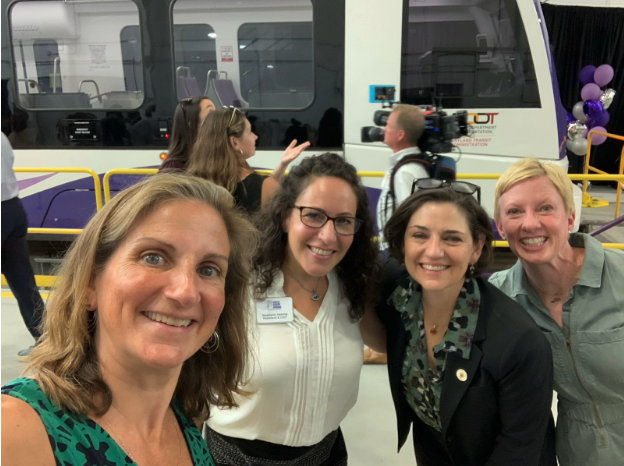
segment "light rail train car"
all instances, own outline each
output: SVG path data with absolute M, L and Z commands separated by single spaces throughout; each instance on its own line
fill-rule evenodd
M 173 113 L 179 99 L 205 93 L 218 105 L 244 108 L 258 137 L 254 168 L 274 168 L 291 139 L 311 141 L 310 154 L 329 150 L 342 153 L 361 171 L 386 171 L 390 150 L 381 143 L 361 143 L 361 128 L 372 124 L 373 113 L 382 107 L 370 97 L 372 86 L 395 86 L 397 101 L 418 105 L 439 104 L 448 112 L 467 110 L 472 135 L 455 141 L 459 173 L 500 173 L 521 157 L 536 156 L 568 166 L 564 153 L 565 115 L 562 111 L 546 30 L 538 0 L 199 0 L 3 0 L 2 57 L 3 127 L 12 125 L 17 167 L 87 167 L 101 175 L 114 168 L 157 167 L 167 147 Z M 21 194 L 32 228 L 82 228 L 95 209 L 92 179 L 84 174 L 19 173 Z M 491 212 L 494 182 L 475 181 L 483 186 L 483 204 Z M 373 203 L 377 198 L 380 178 L 365 178 Z M 112 177 L 112 190 L 124 189 L 133 178 L 118 176 Z

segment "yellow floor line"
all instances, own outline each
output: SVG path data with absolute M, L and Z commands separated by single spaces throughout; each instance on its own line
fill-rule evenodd
M 9 292 L 1 292 L 1 297 L 5 298 L 14 298 L 14 297 L 13 293 Z M 44 300 L 48 298 L 48 294 L 41 293 L 41 296 Z

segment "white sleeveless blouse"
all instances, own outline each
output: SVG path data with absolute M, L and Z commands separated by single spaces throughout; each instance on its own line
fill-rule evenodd
M 232 410 L 212 408 L 208 425 L 217 432 L 223 435 L 251 440 L 259 440 L 290 446 L 308 446 L 316 444 L 332 431 L 336 430 L 356 401 L 362 364 L 363 344 L 358 322 L 351 322 L 349 314 L 350 304 L 343 295 L 337 275 L 333 271 L 328 275 L 329 287 L 318 313 L 312 323 L 295 309 L 293 323 L 256 324 L 256 302 L 252 302 L 250 332 L 254 359 L 251 379 L 245 389 L 254 392 L 250 397 L 236 396 L 239 407 Z M 267 297 L 284 297 L 282 272 L 278 272 Z

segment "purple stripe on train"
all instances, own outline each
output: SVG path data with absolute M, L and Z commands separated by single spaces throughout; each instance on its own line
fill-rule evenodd
M 18 180 L 18 188 L 20 191 L 28 188 L 35 185 L 56 175 L 56 173 L 50 173 L 52 174 L 48 174 L 22 180 Z

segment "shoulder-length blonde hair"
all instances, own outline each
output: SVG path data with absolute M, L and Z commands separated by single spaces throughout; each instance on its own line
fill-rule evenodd
M 220 214 L 225 224 L 230 244 L 230 253 L 225 284 L 225 304 L 216 328 L 220 337 L 220 345 L 211 355 L 200 351 L 184 362 L 174 395 L 186 413 L 193 419 L 206 420 L 209 415 L 209 405 L 235 406 L 234 393 L 239 393 L 238 385 L 244 382 L 246 361 L 248 356 L 247 322 L 251 260 L 258 240 L 257 231 L 240 211 L 236 210 L 231 195 L 224 189 L 199 178 L 181 174 L 158 174 L 121 192 L 94 216 L 68 251 L 62 266 L 42 324 L 42 336 L 33 351 L 28 369 L 33 369 L 45 393 L 59 405 L 78 414 L 94 413 L 100 416 L 108 410 L 112 401 L 112 395 L 101 374 L 94 338 L 97 324 L 95 314 L 86 310 L 87 288 L 93 276 L 102 271 L 120 243 L 139 222 L 164 203 L 175 200 L 195 200 L 210 206 Z
M 238 108 L 225 108 L 211 112 L 204 120 L 201 125 L 198 136 L 190 156 L 188 166 L 188 173 L 206 179 L 226 188 L 230 193 L 234 193 L 236 186 L 239 181 L 241 170 L 250 169 L 249 165 L 233 147 L 230 142 L 231 137 L 240 138 L 244 134 L 246 117 Z

